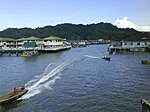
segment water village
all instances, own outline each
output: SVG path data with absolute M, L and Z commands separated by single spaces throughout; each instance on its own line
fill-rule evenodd
M 69 49 L 72 47 L 86 47 L 88 45 L 95 44 L 99 44 L 110 43 L 110 40 L 98 39 L 100 40 L 92 40 L 88 41 L 82 40 L 75 41 L 77 40 L 69 41 L 69 42 L 65 39 L 54 36 L 47 37 L 42 39 L 37 37 L 31 36 L 32 37 L 24 38 L 15 39 L 9 38 L 0 38 L 0 56 L 2 56 L 4 54 L 9 54 L 7 55 L 11 56 L 11 54 L 16 54 L 17 56 L 21 53 L 29 51 L 31 52 L 31 51 L 35 53 L 35 52 L 42 53 L 56 52 L 59 51 Z
M 150 50 L 150 39 L 145 38 L 137 39 L 128 39 L 120 41 L 114 41 L 101 39 L 95 40 L 74 40 L 68 41 L 65 39 L 58 37 L 54 36 L 50 36 L 45 38 L 40 38 L 33 36 L 26 38 L 13 39 L 11 38 L 0 38 L 0 56 L 2 56 L 5 54 L 9 55 L 10 57 L 13 53 L 14 54 L 17 56 L 22 56 L 24 57 L 29 56 L 33 56 L 38 54 L 41 53 L 57 52 L 63 50 L 69 49 L 73 47 L 86 47 L 87 45 L 104 44 L 110 44 L 108 48 L 109 54 L 113 54 L 113 52 L 149 52 Z M 144 64 L 150 64 L 150 61 L 146 60 L 141 60 L 141 63 Z M 109 59 L 110 61 L 110 57 L 104 57 L 102 58 L 105 59 Z
M 0 38 L 0 55 L 2 56 L 4 54 L 8 54 L 10 55 L 15 53 L 17 56 L 20 52 L 21 53 L 25 51 L 34 51 L 42 53 L 45 52 L 51 52 L 63 50 L 71 48 L 71 45 L 63 39 L 58 37 L 52 36 L 45 38 L 42 39 L 37 37 L 31 36 L 33 37 L 25 38 L 14 39 L 10 38 Z
M 115 51 L 116 52 L 128 52 L 126 51 L 135 52 L 149 52 L 150 50 L 150 39 L 146 38 L 136 39 L 138 38 L 132 39 L 133 38 L 129 39 L 128 39 L 117 42 L 116 41 L 111 43 L 109 47 L 109 52 L 112 53 Z

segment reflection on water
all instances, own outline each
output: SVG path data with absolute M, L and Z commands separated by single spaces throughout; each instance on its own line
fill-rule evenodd
M 23 100 L 19 100 L 5 104 L 1 105 L 0 108 L 0 112 L 9 112 L 9 111 L 14 109 L 15 108 L 19 107 L 21 105 L 19 105 L 22 101 Z

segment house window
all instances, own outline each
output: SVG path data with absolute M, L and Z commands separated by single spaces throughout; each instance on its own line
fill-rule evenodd
M 47 40 L 44 40 L 44 42 L 47 42 Z
M 147 45 L 147 43 L 144 44 Z
M 124 43 L 124 45 L 127 45 L 127 43 Z
M 140 43 L 137 43 L 137 45 L 140 45 Z
M 133 45 L 132 41 L 130 44 Z

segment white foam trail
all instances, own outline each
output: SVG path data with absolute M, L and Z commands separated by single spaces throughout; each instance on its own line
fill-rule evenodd
M 36 82 L 43 76 L 47 74 L 49 67 L 53 64 L 55 63 L 50 63 L 46 68 L 42 74 L 34 77 L 36 78 L 29 81 L 29 82 L 25 84 L 25 86 L 26 88 L 30 86 Z
M 47 89 L 52 89 L 52 85 L 54 85 L 57 79 L 60 79 L 60 72 L 65 69 L 63 68 L 65 67 L 70 63 L 65 62 L 59 65 L 48 73 L 47 72 L 51 64 L 48 65 L 48 66 L 45 70 L 39 80 L 38 78 L 33 79 L 26 84 L 26 88 L 29 90 L 28 93 L 21 97 L 20 99 L 27 99 L 40 93 L 44 90 Z M 34 85 L 31 85 L 32 84 Z
M 99 56 L 94 56 L 88 55 L 84 55 L 85 57 L 92 58 L 101 59 L 101 57 Z

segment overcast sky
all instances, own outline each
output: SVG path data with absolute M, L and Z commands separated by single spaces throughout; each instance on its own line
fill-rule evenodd
M 138 30 L 143 31 L 150 31 L 150 0 L 0 0 L 0 31 L 1 31 L 7 28 L 19 28 L 28 27 L 33 28 L 42 27 L 48 25 L 55 25 L 63 23 L 83 24 L 87 24 L 103 22 L 108 22 L 118 26 L 122 28 L 127 27 L 133 27 Z

